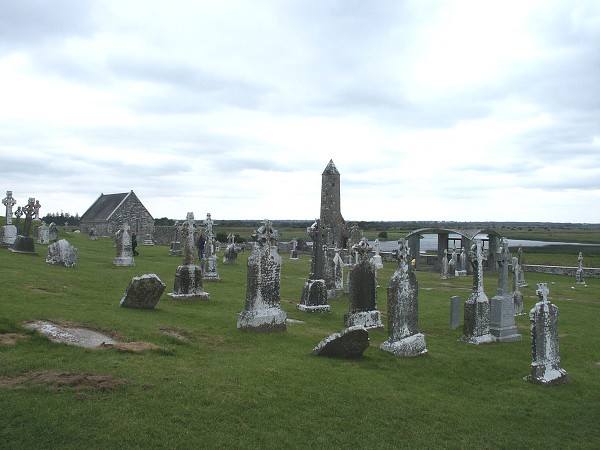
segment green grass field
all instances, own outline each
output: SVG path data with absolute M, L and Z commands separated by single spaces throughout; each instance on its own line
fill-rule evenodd
M 244 308 L 247 252 L 239 255 L 237 265 L 218 265 L 222 281 L 203 285 L 212 298 L 207 302 L 175 301 L 168 298 L 181 257 L 169 257 L 167 246 L 140 247 L 135 267 L 115 267 L 113 241 L 104 237 L 92 242 L 85 235 L 69 234 L 65 237 L 78 248 L 78 266 L 72 269 L 45 264 L 46 246 L 37 245 L 39 256 L 16 254 L 0 248 L 0 338 L 0 412 L 0 448 L 170 448 L 600 448 L 600 389 L 600 279 L 587 279 L 588 287 L 575 286 L 572 277 L 525 273 L 529 287 L 522 288 L 527 312 L 535 303 L 536 282 L 548 282 L 551 301 L 560 308 L 559 326 L 562 367 L 570 373 L 569 383 L 547 389 L 522 380 L 530 372 L 531 354 L 528 316 L 515 318 L 524 341 L 473 346 L 456 342 L 463 330 L 449 328 L 449 298 L 455 294 L 465 300 L 471 289 L 472 278 L 440 279 L 437 273 L 418 272 L 420 321 L 429 352 L 427 356 L 404 359 L 391 356 L 377 347 L 387 338 L 387 331 L 370 332 L 371 345 L 360 360 L 341 360 L 313 356 L 310 351 L 327 335 L 341 331 L 348 301 L 345 296 L 331 302 L 332 310 L 329 314 L 307 314 L 296 310 L 311 261 L 307 254 L 292 262 L 284 253 L 281 286 L 282 306 L 290 318 L 303 322 L 289 324 L 286 333 L 260 334 L 236 330 L 237 314 Z M 115 348 L 87 349 L 56 343 L 22 328 L 22 322 L 43 319 L 102 330 L 127 342 L 149 342 L 160 348 L 140 352 L 122 351 Z M 168 286 L 155 310 L 147 311 L 119 308 L 119 302 L 131 277 L 155 272 Z M 388 262 L 379 273 L 380 289 L 377 303 L 386 322 L 386 287 L 396 265 Z M 486 292 L 491 299 L 496 290 L 496 276 L 485 276 Z M 68 382 L 67 374 L 86 376 L 89 383 Z M 554 254 L 555 260 L 573 266 L 570 254 L 562 259 Z M 186 336 L 184 341 L 164 333 L 164 329 Z M 23 336 L 12 343 L 8 337 Z

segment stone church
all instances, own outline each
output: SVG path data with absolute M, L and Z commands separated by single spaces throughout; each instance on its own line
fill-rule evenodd
M 131 232 L 138 234 L 140 242 L 149 234 L 152 235 L 154 230 L 154 220 L 152 216 L 133 191 L 127 193 L 107 194 L 101 194 L 100 196 L 80 218 L 80 229 L 82 233 L 88 233 L 94 227 L 98 236 L 114 236 L 121 225 L 125 222 L 129 224 Z

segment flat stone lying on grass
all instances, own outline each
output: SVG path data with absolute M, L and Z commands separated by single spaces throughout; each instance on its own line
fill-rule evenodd
M 312 351 L 312 355 L 345 358 L 356 358 L 361 357 L 363 353 L 369 346 L 369 334 L 366 328 L 359 326 L 354 326 L 345 329 L 339 333 L 335 333 L 322 340 Z
M 123 297 L 120 302 L 120 306 L 125 307 L 147 309 L 154 309 L 166 287 L 166 286 L 156 274 L 145 274 L 139 277 L 133 277 L 130 282 Z
M 63 343 L 88 348 L 99 347 L 108 344 L 117 344 L 117 341 L 106 335 L 89 329 L 77 327 L 65 327 L 57 325 L 51 322 L 43 320 L 24 324 L 24 327 L 31 330 L 36 330 L 49 338 L 52 342 Z

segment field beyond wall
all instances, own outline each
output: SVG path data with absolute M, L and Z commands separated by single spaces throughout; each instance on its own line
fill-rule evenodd
M 471 289 L 472 278 L 441 279 L 437 273 L 418 272 L 420 324 L 429 352 L 428 356 L 404 359 L 394 357 L 378 349 L 388 331 L 370 332 L 371 345 L 360 360 L 341 360 L 313 356 L 310 351 L 324 338 L 343 329 L 343 316 L 349 306 L 346 296 L 331 301 L 332 311 L 327 314 L 309 314 L 295 310 L 310 268 L 310 255 L 302 254 L 297 262 L 282 254 L 281 306 L 294 321 L 285 333 L 257 334 L 236 330 L 237 314 L 244 308 L 247 252 L 240 254 L 236 265 L 224 265 L 219 253 L 220 282 L 204 283 L 212 298 L 206 302 L 175 301 L 166 295 L 173 287 L 175 271 L 182 258 L 168 256 L 168 246 L 140 246 L 135 267 L 114 267 L 114 241 L 105 237 L 92 242 L 85 236 L 61 231 L 61 236 L 78 248 L 78 265 L 74 269 L 47 265 L 45 246 L 37 245 L 37 257 L 0 250 L 0 448 L 105 449 L 120 448 L 600 448 L 600 279 L 587 280 L 587 287 L 576 286 L 572 277 L 526 273 L 525 308 L 528 312 L 536 302 L 535 290 L 537 282 L 548 282 L 551 301 L 559 306 L 559 327 L 562 367 L 570 373 L 569 383 L 547 389 L 522 380 L 530 372 L 531 354 L 528 316 L 515 318 L 524 341 L 474 346 L 457 342 L 463 328 L 449 329 L 450 296 L 459 295 L 464 302 Z M 91 350 L 53 342 L 22 327 L 23 322 L 42 320 L 103 331 L 124 342 L 139 342 L 142 352 L 112 347 Z M 168 287 L 154 311 L 119 308 L 119 302 L 131 277 L 155 272 Z M 396 265 L 388 262 L 379 273 L 378 307 L 387 321 L 386 287 Z M 548 256 L 554 263 L 577 265 L 571 254 L 554 253 Z M 485 275 L 485 291 L 490 298 L 496 293 L 497 276 Z M 528 264 L 538 264 L 538 256 L 526 254 Z M 599 255 L 588 255 L 591 262 Z

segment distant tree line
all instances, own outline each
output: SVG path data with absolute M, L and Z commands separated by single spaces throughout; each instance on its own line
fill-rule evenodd
M 49 213 L 45 216 L 40 219 L 47 224 L 54 223 L 58 226 L 63 226 L 66 222 L 70 226 L 75 226 L 73 227 L 79 226 L 80 221 L 80 217 L 77 212 L 74 216 L 68 213 L 63 213 L 62 211 L 59 213 Z

